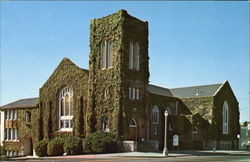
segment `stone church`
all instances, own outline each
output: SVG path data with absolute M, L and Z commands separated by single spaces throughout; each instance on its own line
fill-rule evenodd
M 140 20 L 130 15 L 124 9 L 102 18 L 91 20 L 90 29 L 90 42 L 89 69 L 83 69 L 77 66 L 68 58 L 64 58 L 48 79 L 40 89 L 38 98 L 23 99 L 1 106 L 1 118 L 0 141 L 7 156 L 29 155 L 33 153 L 33 145 L 36 141 L 44 139 L 51 139 L 57 136 L 78 136 L 83 138 L 89 134 L 98 130 L 114 133 L 119 141 L 123 143 L 124 147 L 131 151 L 137 150 L 142 151 L 146 149 L 157 150 L 163 150 L 165 121 L 164 111 L 168 111 L 167 122 L 167 146 L 169 150 L 180 149 L 224 149 L 236 149 L 238 145 L 237 135 L 240 131 L 238 102 L 232 90 L 228 81 L 220 84 L 216 84 L 169 89 L 155 85 L 149 83 L 148 27 L 148 22 Z

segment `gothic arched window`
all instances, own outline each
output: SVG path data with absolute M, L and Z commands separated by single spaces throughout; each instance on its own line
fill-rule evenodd
M 159 110 L 157 106 L 154 106 L 152 109 L 152 120 L 153 124 L 158 124 L 159 122 Z
M 229 123 L 228 119 L 229 115 L 228 114 L 228 105 L 226 101 L 225 101 L 223 105 L 223 109 L 222 113 L 223 117 L 223 134 L 228 134 L 228 121 Z
M 129 45 L 129 69 L 139 71 L 139 63 L 140 65 L 139 54 L 140 52 L 139 45 L 138 43 L 130 42 Z
M 113 51 L 113 47 L 112 43 L 113 44 L 111 40 L 107 41 L 105 41 L 101 42 L 101 59 L 100 68 L 103 69 L 107 68 L 112 67 L 112 63 Z
M 109 120 L 106 116 L 105 118 L 104 116 L 102 124 L 103 130 L 105 132 L 110 132 L 109 124 Z
M 65 87 L 61 92 L 59 95 L 59 129 L 63 130 L 67 130 L 71 131 L 72 130 L 72 126 L 73 110 L 73 90 L 71 88 L 67 87 Z
M 167 105 L 164 110 L 168 112 L 168 115 L 172 115 L 172 114 L 169 107 Z
M 129 121 L 129 127 L 137 127 L 137 125 L 135 119 L 131 118 Z

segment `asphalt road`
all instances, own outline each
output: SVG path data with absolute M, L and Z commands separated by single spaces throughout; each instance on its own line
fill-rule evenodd
M 250 162 L 250 156 L 246 155 L 221 155 L 219 156 L 188 156 L 176 157 L 156 158 L 149 158 L 141 157 L 143 158 L 137 157 L 124 157 L 108 158 L 104 158 L 80 159 L 67 159 L 45 160 L 24 160 L 22 161 L 33 162 L 132 162 L 130 161 L 139 162 L 184 162 L 229 162 Z M 17 161 L 21 161 L 19 160 L 14 160 Z

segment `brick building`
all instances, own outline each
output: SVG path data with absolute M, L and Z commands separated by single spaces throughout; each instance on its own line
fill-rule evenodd
M 148 27 L 148 23 L 140 20 L 130 15 L 123 9 L 116 13 L 102 18 L 91 20 L 90 31 L 90 43 L 89 70 L 78 67 L 67 58 L 64 58 L 56 69 L 39 91 L 39 97 L 19 100 L 1 107 L 1 144 L 4 145 L 5 153 L 9 156 L 32 154 L 34 142 L 43 139 L 51 139 L 57 136 L 77 136 L 84 137 L 93 132 L 100 130 L 115 133 L 118 139 L 138 150 L 148 149 L 155 150 L 162 150 L 164 137 L 164 112 L 168 110 L 167 140 L 169 149 L 211 149 L 215 147 L 219 149 L 235 149 L 238 145 L 237 134 L 239 134 L 239 113 L 238 102 L 228 82 L 217 84 L 169 89 L 155 85 L 149 84 Z M 172 140 L 178 139 L 177 143 Z

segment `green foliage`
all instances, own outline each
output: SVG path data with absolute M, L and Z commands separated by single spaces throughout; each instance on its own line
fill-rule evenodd
M 34 148 L 36 153 L 39 157 L 44 156 L 48 155 L 47 154 L 47 150 L 48 140 L 42 140 L 40 141 L 39 141 L 34 144 Z
M 4 146 L 0 145 L 0 156 L 3 155 L 3 147 Z
M 48 143 L 48 147 L 47 151 L 48 155 L 53 156 L 59 155 L 63 155 L 64 151 L 64 147 L 63 149 L 65 139 L 61 138 L 62 137 L 58 137 L 53 139 Z
M 67 138 L 67 139 L 64 144 L 64 150 L 67 154 L 68 155 L 74 155 L 83 153 L 82 140 L 82 139 L 78 137 L 73 137 L 74 136 Z
M 7 159 L 8 159 L 8 157 L 4 155 L 0 155 L 0 160 L 3 161 Z
M 115 135 L 114 135 L 110 133 L 101 131 L 98 131 L 86 137 L 83 141 L 83 146 L 84 152 L 89 153 L 105 153 L 116 152 L 117 148 L 117 145 Z
M 49 138 L 53 139 L 54 137 L 61 136 L 70 136 L 74 135 L 79 136 L 83 136 L 83 111 L 80 109 L 85 109 L 87 104 L 87 98 L 82 97 L 85 96 L 88 92 L 88 77 L 88 71 L 80 68 L 73 63 L 68 58 L 64 58 L 59 65 L 40 90 L 39 97 L 39 103 L 40 105 L 42 122 L 41 127 L 41 131 L 40 135 L 44 138 Z M 73 97 L 74 110 L 73 113 L 74 118 L 72 120 L 74 127 L 73 132 L 62 132 L 52 131 L 58 129 L 58 115 L 53 115 L 59 113 L 58 102 L 58 96 L 62 89 L 67 86 L 71 88 L 74 94 Z M 81 98 L 83 99 L 81 103 Z

